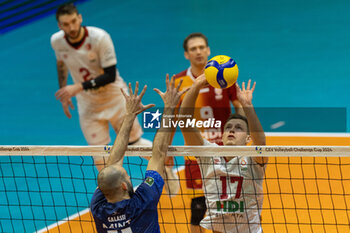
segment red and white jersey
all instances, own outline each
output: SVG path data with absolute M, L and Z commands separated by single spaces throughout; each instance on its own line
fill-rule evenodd
M 64 33 L 62 30 L 52 35 L 51 40 L 51 45 L 55 52 L 57 60 L 64 62 L 68 69 L 73 79 L 74 83 L 79 83 L 96 78 L 103 73 L 103 68 L 105 68 L 117 64 L 117 60 L 113 43 L 109 34 L 104 30 L 94 27 L 83 27 L 85 34 L 81 47 L 75 48 L 68 43 Z M 121 95 L 119 88 L 123 86 L 124 82 L 117 71 L 117 76 L 115 82 L 96 89 L 92 89 L 80 92 L 77 96 L 79 114 L 101 113 L 101 111 L 118 105 L 117 101 L 113 101 L 114 97 Z M 105 112 L 102 114 L 113 115 L 112 113 Z
M 233 233 L 252 232 L 256 233 L 262 231 L 260 218 L 263 204 L 263 182 L 265 171 L 265 167 L 256 163 L 252 157 L 233 157 L 230 161 L 226 161 L 224 157 L 198 157 L 197 159 L 204 179 L 203 188 L 206 199 L 207 209 L 206 217 L 200 223 L 202 227 L 221 232 Z M 205 140 L 205 145 L 210 146 L 219 146 Z

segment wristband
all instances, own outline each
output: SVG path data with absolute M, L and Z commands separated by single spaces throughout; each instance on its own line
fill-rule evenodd
M 91 86 L 94 87 L 96 86 L 96 83 L 94 79 L 92 79 L 91 81 L 90 79 Z

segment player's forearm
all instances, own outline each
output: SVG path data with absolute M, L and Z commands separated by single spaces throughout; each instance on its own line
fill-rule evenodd
M 193 85 L 189 91 L 186 94 L 181 105 L 180 110 L 180 116 L 191 116 L 192 119 L 194 116 L 195 103 L 198 96 L 200 90 L 200 86 Z M 185 143 L 185 145 L 203 145 L 204 142 L 199 130 L 195 127 L 192 128 L 190 127 L 186 128 L 181 128 Z M 186 121 L 189 117 L 180 117 L 180 120 Z
M 234 100 L 233 99 L 232 104 L 235 110 L 235 113 L 245 116 L 244 110 L 243 110 L 242 106 L 238 100 Z
M 173 127 L 171 128 L 164 129 L 162 124 L 163 120 L 168 121 L 172 121 L 174 118 L 174 108 L 169 107 L 165 107 L 163 113 L 163 115 L 161 121 L 161 126 L 159 130 L 157 132 L 154 139 L 152 150 L 152 157 L 162 160 L 165 158 L 172 135 Z
M 117 163 L 118 165 L 122 166 L 123 162 L 124 155 L 128 145 L 130 133 L 136 116 L 135 114 L 129 114 L 127 115 L 126 115 L 123 121 L 120 131 L 119 131 L 116 139 L 113 146 L 109 157 L 107 162 L 107 166 Z
M 56 66 L 57 66 L 57 70 L 59 86 L 61 88 L 67 85 L 68 71 L 68 70 L 65 64 L 61 61 L 57 61 Z
M 104 74 L 103 74 L 99 76 L 94 79 L 83 82 L 82 85 L 84 90 L 92 89 L 104 86 L 115 81 L 116 77 L 116 66 L 115 65 L 108 67 L 104 68 Z
M 181 100 L 178 105 L 176 107 L 174 111 L 174 115 L 175 115 L 173 120 L 175 121 L 179 120 L 177 116 L 175 116 L 179 114 Z M 171 145 L 176 132 L 176 128 L 172 127 L 174 128 L 171 128 L 171 137 L 170 135 L 169 145 Z
M 199 93 L 200 89 L 198 86 L 193 85 L 190 89 L 186 94 L 182 102 L 180 109 L 180 116 L 189 115 L 193 116 L 194 114 L 195 103 Z
M 251 136 L 253 141 L 255 145 L 265 145 L 266 143 L 266 139 L 264 131 L 259 119 L 256 113 L 253 105 L 246 105 L 248 106 L 243 106 L 243 108 L 245 115 L 247 118 Z

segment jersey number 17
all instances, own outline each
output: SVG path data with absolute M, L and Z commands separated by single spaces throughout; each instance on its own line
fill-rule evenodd
M 239 198 L 241 196 L 241 192 L 243 180 L 243 177 L 237 176 L 233 176 L 229 177 L 225 176 L 220 176 L 220 180 L 222 184 L 222 194 L 220 195 L 220 199 L 226 199 L 228 198 L 227 189 L 227 179 L 229 179 L 230 183 L 233 183 L 238 182 L 236 190 L 235 198 Z

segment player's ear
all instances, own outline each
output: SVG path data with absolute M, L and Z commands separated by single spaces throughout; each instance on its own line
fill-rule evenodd
M 210 56 L 211 52 L 209 45 L 208 48 L 208 58 Z
M 251 135 L 248 134 L 246 137 L 246 145 L 251 142 Z
M 187 52 L 185 50 L 184 55 L 184 56 L 188 61 L 189 59 L 189 57 Z
M 124 182 L 122 182 L 121 185 L 122 190 L 127 191 L 128 189 L 127 184 Z
M 83 22 L 82 15 L 80 14 L 79 13 L 78 18 L 80 22 L 80 24 Z
M 57 21 L 58 28 L 62 30 L 63 30 L 61 27 L 60 23 L 61 22 Z

